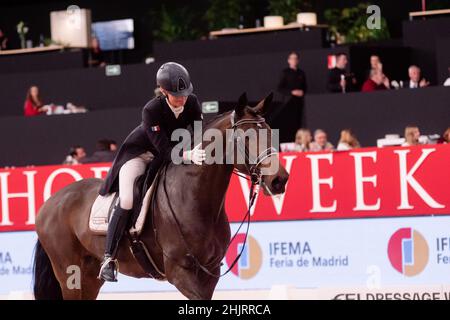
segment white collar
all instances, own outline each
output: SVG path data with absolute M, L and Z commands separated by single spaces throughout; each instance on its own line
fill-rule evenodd
M 180 114 L 184 111 L 184 106 L 177 108 L 172 106 L 167 98 L 165 98 L 166 101 L 169 107 L 174 114 L 176 118 L 178 118 Z

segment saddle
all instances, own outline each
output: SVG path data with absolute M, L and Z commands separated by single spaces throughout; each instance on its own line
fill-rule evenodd
M 158 268 L 145 245 L 139 238 L 145 223 L 152 223 L 152 214 L 149 209 L 154 197 L 154 192 L 159 180 L 159 169 L 149 163 L 144 174 L 136 178 L 133 187 L 134 191 L 133 202 L 133 206 L 127 228 L 126 235 L 130 242 L 130 248 L 135 258 L 142 268 L 149 276 L 158 280 L 165 280 L 165 275 Z M 118 205 L 119 197 L 118 191 L 105 196 L 98 195 L 92 206 L 89 221 L 89 227 L 92 233 L 102 235 L 106 235 L 111 215 L 115 206 Z M 147 220 L 147 214 L 151 215 Z

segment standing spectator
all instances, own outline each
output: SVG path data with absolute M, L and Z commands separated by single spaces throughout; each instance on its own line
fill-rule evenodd
M 370 77 L 364 83 L 362 87 L 362 92 L 369 92 L 381 90 L 385 90 L 389 88 L 389 81 L 379 69 L 371 69 L 370 72 Z
M 354 90 L 356 84 L 356 80 L 353 74 L 347 72 L 348 59 L 346 53 L 340 53 L 336 55 L 336 67 L 329 70 L 327 86 L 328 91 L 336 93 L 340 92 L 342 93 L 349 92 Z
M 295 143 L 294 150 L 292 151 L 305 152 L 310 151 L 310 147 L 312 140 L 311 130 L 302 128 L 297 131 L 295 138 Z
M 283 96 L 283 103 L 282 110 L 278 116 L 283 122 L 283 135 L 292 137 L 297 129 L 302 126 L 304 98 L 307 88 L 306 76 L 304 71 L 299 68 L 299 55 L 295 52 L 291 52 L 288 57 L 287 61 L 288 63 L 288 67 L 282 71 L 281 77 L 278 86 L 278 90 Z
M 345 129 L 341 131 L 340 139 L 337 148 L 338 151 L 342 151 L 349 150 L 356 148 L 360 148 L 360 144 L 356 137 L 352 131 L 351 129 Z
M 316 152 L 317 151 L 329 151 L 334 150 L 334 146 L 327 140 L 327 135 L 324 130 L 318 129 L 314 131 L 314 140 L 310 145 L 310 151 Z
M 7 43 L 8 39 L 2 30 L 0 28 L 0 51 L 2 50 L 6 50 L 7 48 Z
M 83 147 L 76 145 L 78 146 L 74 146 L 70 149 L 69 153 L 63 163 L 63 164 L 68 165 L 72 165 L 81 164 L 86 156 L 86 153 Z
M 419 140 L 420 136 L 420 132 L 418 127 L 414 125 L 410 125 L 406 127 L 405 130 L 404 137 L 405 135 L 405 142 L 401 145 L 404 146 L 413 146 L 418 145 L 420 144 Z
M 421 70 L 418 66 L 414 65 L 411 65 L 408 70 L 409 80 L 407 86 L 407 88 L 413 89 L 416 88 L 420 88 L 429 86 L 430 84 L 426 79 L 421 77 Z
M 448 127 L 445 132 L 444 132 L 442 136 L 438 141 L 438 143 L 440 143 L 445 144 L 450 143 L 450 127 Z
M 24 106 L 24 115 L 27 116 L 35 116 L 43 113 L 47 111 L 47 107 L 43 105 L 42 100 L 40 96 L 39 89 L 37 86 L 32 86 L 28 89 Z
M 89 52 L 89 56 L 88 65 L 91 67 L 103 67 L 106 65 L 103 52 L 100 47 L 98 39 L 94 36 L 93 36 L 91 40 L 91 47 Z
M 108 162 L 112 162 L 114 159 L 116 155 L 116 149 L 112 151 L 112 147 L 111 140 L 106 139 L 102 139 L 98 141 L 97 140 L 96 150 L 90 157 L 86 157 L 81 159 L 80 162 L 85 163 L 93 163 Z

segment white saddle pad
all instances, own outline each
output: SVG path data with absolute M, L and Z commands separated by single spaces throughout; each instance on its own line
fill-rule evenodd
M 89 227 L 92 232 L 98 234 L 106 234 L 108 227 L 108 215 L 111 207 L 117 203 L 113 203 L 116 193 L 113 193 L 106 196 L 99 195 L 96 199 L 92 206 L 89 221 Z M 136 232 L 140 234 L 144 225 L 145 220 L 148 210 L 150 203 L 151 195 L 154 187 L 153 183 L 147 192 L 144 198 L 140 212 L 134 228 L 129 229 L 132 233 Z M 118 202 L 119 198 L 117 197 L 115 202 Z

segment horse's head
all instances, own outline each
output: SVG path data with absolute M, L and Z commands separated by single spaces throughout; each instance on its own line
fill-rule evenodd
M 272 93 L 253 107 L 248 106 L 248 101 L 245 92 L 239 99 L 237 105 L 231 115 L 234 141 L 236 145 L 236 157 L 239 161 L 235 162 L 235 166 L 240 172 L 248 174 L 255 179 L 261 178 L 261 184 L 264 189 L 264 193 L 268 195 L 274 195 L 284 193 L 286 184 L 289 176 L 287 172 L 280 162 L 278 155 L 278 130 L 272 130 L 263 117 L 267 112 L 273 98 Z

